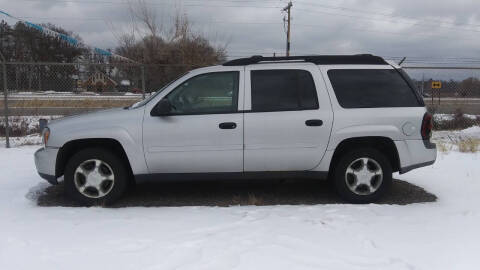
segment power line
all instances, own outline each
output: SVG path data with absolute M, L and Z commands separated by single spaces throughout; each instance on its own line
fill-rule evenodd
M 426 22 L 448 24 L 455 27 L 464 26 L 466 25 L 480 27 L 480 24 L 469 24 L 471 23 L 458 24 L 442 20 L 428 19 L 419 19 L 411 16 L 397 15 L 391 13 L 375 12 L 360 9 L 338 6 L 334 6 L 322 4 L 303 2 L 300 4 L 328 9 L 341 10 L 365 14 L 366 13 L 386 17 L 413 20 L 420 20 Z M 258 1 L 248 0 L 220 0 L 200 1 L 190 0 L 183 3 L 182 6 L 209 7 L 221 7 L 244 8 L 282 8 L 279 6 L 269 6 L 247 5 L 215 5 L 205 4 L 205 2 L 234 3 L 259 3 Z M 55 2 L 90 4 L 101 4 L 124 5 L 128 5 L 129 1 L 102 1 L 58 0 L 52 0 Z M 153 3 L 149 2 L 148 5 L 157 6 L 170 5 L 174 3 Z M 359 17 L 352 15 L 348 15 L 358 18 L 373 20 L 381 20 L 375 18 Z M 16 1 L 33 2 L 42 2 L 38 0 L 18 0 Z M 272 0 L 265 0 L 261 3 L 265 2 L 270 3 L 278 3 L 278 1 Z M 347 16 L 347 14 L 331 13 L 334 15 Z M 304 11 L 315 12 L 321 12 L 313 10 L 300 9 Z M 428 26 L 436 26 L 443 27 L 438 25 L 432 25 L 428 24 Z M 420 23 L 414 23 L 414 25 L 418 25 Z M 466 30 L 466 28 L 460 28 Z M 473 30 L 472 28 L 467 30 Z
M 460 25 L 438 20 L 430 20 L 433 22 L 438 22 L 451 25 L 452 27 L 441 25 L 435 25 L 416 22 L 400 22 L 397 20 L 367 17 L 348 14 L 336 13 L 328 12 L 319 10 L 305 9 L 296 9 L 304 12 L 319 13 L 334 16 L 340 16 L 371 21 L 384 21 L 410 25 L 413 26 L 423 26 L 447 28 L 447 29 L 469 31 L 476 32 L 480 32 L 480 30 L 459 27 Z M 347 10 L 349 11 L 367 13 L 386 17 L 419 20 L 415 18 L 376 12 L 372 12 L 359 9 L 348 8 L 339 6 L 332 6 L 319 4 L 305 3 L 303 1 L 303 4 L 329 9 Z M 187 2 L 183 4 L 183 6 L 202 7 L 248 8 L 255 8 L 274 9 L 281 8 L 280 6 L 248 5 L 210 5 L 203 2 Z M 90 1 L 68 0 L 54 0 L 58 2 L 85 3 L 92 4 L 97 4 L 101 3 L 106 4 L 128 4 L 128 2 L 122 1 L 117 2 L 109 1 Z M 235 0 L 212 0 L 206 2 L 212 2 L 214 1 L 224 3 L 258 3 L 258 1 L 253 1 L 247 0 L 243 1 Z M 148 3 L 148 5 L 168 5 L 172 3 Z M 16 1 L 41 2 L 37 0 L 18 0 Z M 100 18 L 87 18 L 85 20 L 104 20 Z M 79 18 L 69 18 L 67 19 L 80 20 L 84 20 Z M 475 24 L 468 24 L 474 26 L 480 26 Z M 198 4 L 189 4 L 191 3 L 200 3 Z M 275 1 L 271 1 L 274 2 L 279 2 Z
M 475 32 L 480 32 L 480 30 L 473 29 L 467 28 L 455 27 L 451 27 L 439 25 L 424 24 L 416 22 L 414 23 L 410 23 L 400 22 L 396 20 L 384 19 L 359 16 L 347 14 L 337 13 L 328 12 L 316 10 L 305 9 L 301 9 L 297 8 L 296 10 L 313 13 L 320 13 L 332 16 L 339 16 L 352 18 L 371 21 L 381 21 L 399 23 L 406 25 L 417 26 L 423 26 L 438 27 L 451 29 L 455 30 L 459 30 Z
M 244 7 L 251 8 L 273 8 L 277 9 L 282 7 L 279 6 L 268 6 L 260 5 L 262 6 L 254 5 L 222 5 L 214 4 L 216 5 L 207 4 L 203 1 L 189 1 L 181 3 L 181 6 L 208 7 L 225 7 L 240 8 Z M 90 1 L 68 0 L 53 0 L 54 2 L 65 3 L 91 4 L 98 4 L 121 5 L 130 5 L 129 1 L 121 1 L 117 2 L 111 1 Z M 239 3 L 260 3 L 257 1 L 250 0 L 242 1 L 236 1 L 232 0 L 228 1 L 222 1 L 212 0 L 212 1 L 223 3 L 234 3 L 232 4 Z M 146 5 L 153 6 L 157 6 L 174 5 L 177 3 L 152 3 L 150 2 Z M 42 2 L 37 0 L 18 0 L 16 1 L 31 2 Z M 270 4 L 279 3 L 275 1 L 269 2 L 267 1 Z M 211 1 L 206 1 L 207 2 Z
M 410 37 L 414 36 L 429 37 L 446 38 L 450 39 L 452 37 L 440 36 L 434 33 L 427 34 L 419 33 L 410 33 L 394 32 L 374 30 L 370 29 L 371 28 L 351 27 L 349 25 L 349 29 L 363 32 L 367 32 L 384 34 L 393 35 L 406 36 Z M 227 24 L 250 25 L 279 25 L 279 22 L 246 22 L 224 21 L 201 21 L 195 20 L 191 22 L 197 23 L 214 24 Z M 47 20 L 70 20 L 93 21 L 104 21 L 107 19 L 101 18 L 83 18 L 61 17 L 34 17 L 27 16 L 18 18 L 24 19 Z M 323 27 L 326 25 L 312 24 L 302 24 L 294 23 L 295 26 L 302 27 L 310 27 L 314 28 Z M 464 37 L 460 40 L 466 40 Z
M 59 2 L 70 3 L 93 4 L 100 4 L 127 5 L 131 4 L 127 1 L 107 1 L 103 0 L 99 1 L 94 0 L 90 1 L 78 0 L 52 0 L 49 2 Z M 211 0 L 207 1 L 199 0 L 188 0 L 182 3 L 188 2 L 197 3 L 215 2 L 219 2 L 244 3 L 257 3 L 260 1 L 250 0 Z M 27 2 L 44 2 L 44 0 L 18 0 L 16 1 Z M 262 0 L 261 2 L 279 3 L 279 1 L 277 0 Z M 147 5 L 165 5 L 161 3 L 158 3 L 146 2 Z M 175 0 L 170 0 L 171 2 L 175 2 Z M 170 1 L 166 1 L 164 2 L 168 2 Z
M 400 15 L 396 15 L 392 13 L 378 12 L 373 12 L 370 10 L 359 9 L 339 6 L 334 6 L 322 4 L 299 2 L 305 5 L 319 7 L 327 9 L 341 10 L 358 13 L 367 14 L 377 15 L 386 17 L 406 19 L 409 20 L 420 20 L 426 22 L 438 23 L 449 24 L 455 26 L 471 26 L 480 27 L 480 24 L 463 23 L 461 24 L 454 23 L 442 20 L 432 19 L 421 19 L 411 16 Z
M 454 27 L 449 27 L 442 25 L 435 25 L 416 22 L 417 23 L 406 23 L 413 26 L 417 25 L 432 26 L 453 29 L 457 29 L 469 31 L 480 32 L 474 29 L 468 28 L 462 28 L 459 26 L 473 26 L 480 27 L 480 24 L 458 24 L 441 20 L 427 19 L 429 20 L 419 19 L 411 16 L 397 15 L 389 13 L 367 11 L 367 10 L 338 6 L 333 6 L 322 4 L 304 2 L 300 2 L 301 4 L 328 9 L 341 10 L 365 14 L 371 14 L 386 17 L 413 20 L 419 20 L 425 22 L 438 23 L 450 25 Z M 282 8 L 279 6 L 237 5 L 215 5 L 205 4 L 205 2 L 236 3 L 259 3 L 258 1 L 248 0 L 220 0 L 200 1 L 190 0 L 183 3 L 182 6 L 207 7 L 248 8 L 262 8 L 271 9 Z M 130 4 L 126 1 L 120 1 L 116 2 L 112 1 L 102 1 L 58 0 L 53 0 L 56 2 L 76 3 L 87 4 L 106 4 L 119 5 Z M 305 9 L 297 9 L 300 10 L 310 12 L 317 12 L 326 14 L 357 18 L 368 20 L 385 21 L 399 23 L 398 21 L 385 19 L 365 17 L 338 13 L 328 13 L 324 11 Z M 149 2 L 148 5 L 156 6 L 170 5 L 174 3 L 153 3 Z M 265 0 L 261 3 L 265 2 L 270 3 L 278 3 L 278 1 L 272 0 Z M 41 2 L 38 0 L 18 0 L 16 1 L 35 2 Z
M 47 20 L 68 20 L 91 21 L 105 21 L 107 18 L 86 18 L 64 17 L 43 17 L 27 16 L 23 16 L 18 18 L 26 19 Z M 320 11 L 316 11 L 300 9 L 297 8 L 296 10 L 308 12 L 320 13 L 333 16 L 341 16 L 371 21 L 372 20 L 389 21 L 394 22 L 396 21 L 378 19 L 368 18 L 350 15 L 332 13 Z M 211 23 L 242 24 L 253 24 L 251 25 L 260 24 L 270 24 L 277 25 L 277 22 L 243 22 L 221 21 L 202 21 L 207 23 Z M 370 30 L 366 28 L 361 28 L 361 30 L 372 32 L 384 33 L 389 34 L 406 35 L 410 36 L 415 35 L 419 35 L 411 33 L 407 34 L 394 32 L 382 31 Z M 469 29 L 461 28 L 457 28 L 442 26 L 436 26 L 438 27 L 447 28 L 451 30 L 460 30 L 474 32 L 480 32 L 480 30 Z M 321 27 L 325 25 L 305 24 L 294 24 L 298 26 L 313 27 Z M 424 25 L 416 23 L 411 23 L 408 25 L 415 26 L 429 26 L 433 27 L 433 25 Z

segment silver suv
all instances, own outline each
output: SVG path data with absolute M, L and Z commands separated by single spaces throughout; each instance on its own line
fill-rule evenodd
M 35 162 L 39 175 L 55 185 L 63 174 L 65 192 L 69 197 L 87 205 L 113 203 L 133 184 L 151 180 L 215 178 L 229 179 L 238 178 L 329 178 L 342 198 L 352 203 L 367 203 L 376 201 L 390 187 L 393 172 L 404 173 L 416 168 L 433 164 L 436 158 L 436 146 L 431 143 L 432 117 L 426 111 L 424 103 L 407 74 L 394 64 L 374 55 L 351 55 L 347 56 L 316 56 L 267 58 L 259 56 L 234 60 L 221 65 L 193 70 L 155 93 L 150 98 L 128 107 L 68 117 L 49 123 L 43 132 L 44 146 L 35 153 Z

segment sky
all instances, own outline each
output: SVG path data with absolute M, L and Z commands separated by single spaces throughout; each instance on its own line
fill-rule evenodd
M 450 62 L 473 63 L 480 62 L 480 1 L 475 0 L 323 0 L 295 0 L 292 9 L 292 55 L 313 54 L 346 54 L 369 53 L 396 59 L 406 56 L 412 64 L 428 61 L 438 63 Z M 284 29 L 282 8 L 287 4 L 288 0 L 265 0 L 261 1 L 247 0 L 145 0 L 150 10 L 156 13 L 158 21 L 167 24 L 178 9 L 187 14 L 195 29 L 205 35 L 219 46 L 227 44 L 227 53 L 230 58 L 234 58 L 253 55 L 285 54 L 286 35 Z M 119 33 L 128 32 L 130 24 L 127 0 L 0 0 L 0 9 L 13 15 L 35 23 L 50 22 L 80 35 L 86 44 L 104 49 L 113 48 L 117 45 Z

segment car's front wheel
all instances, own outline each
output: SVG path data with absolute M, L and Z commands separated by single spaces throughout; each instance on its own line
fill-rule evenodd
M 123 160 L 108 150 L 100 148 L 89 148 L 80 151 L 73 155 L 66 165 L 65 172 L 65 191 L 67 196 L 84 205 L 107 205 L 112 203 L 122 196 L 126 189 L 129 175 Z
M 384 154 L 373 148 L 364 148 L 350 151 L 341 156 L 336 165 L 334 173 L 334 177 L 335 187 L 340 196 L 347 201 L 353 203 L 371 203 L 377 201 L 380 197 L 386 193 L 392 181 L 392 168 L 390 162 Z

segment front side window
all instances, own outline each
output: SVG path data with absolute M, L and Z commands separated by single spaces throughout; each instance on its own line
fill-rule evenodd
M 251 87 L 252 111 L 257 112 L 279 111 L 298 110 L 307 110 L 318 109 L 318 102 L 315 85 L 311 73 L 305 70 L 255 70 L 251 72 Z
M 239 71 L 231 72 L 219 72 L 202 74 L 189 79 L 180 85 L 171 92 L 166 97 L 172 105 L 172 114 L 182 115 L 183 114 L 194 114 L 227 113 L 236 112 L 238 108 Z
M 330 80 L 339 104 L 344 108 L 374 108 L 397 107 L 414 107 L 423 106 L 422 102 L 420 102 L 415 92 L 397 70 L 391 69 L 336 69 L 328 71 L 328 76 Z

